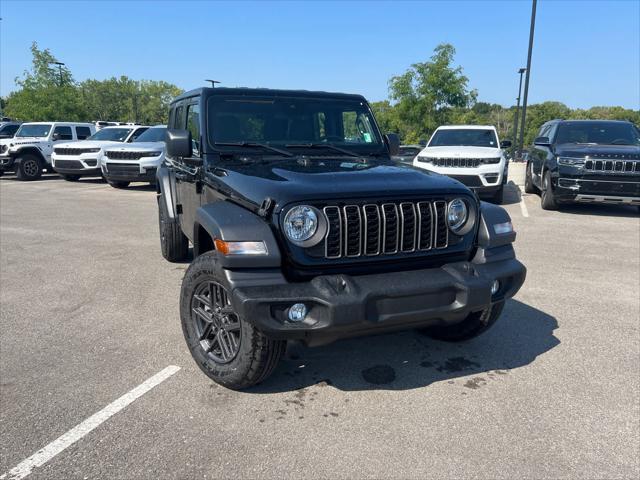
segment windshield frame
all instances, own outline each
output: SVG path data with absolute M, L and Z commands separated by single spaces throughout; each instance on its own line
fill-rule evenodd
M 321 142 L 328 146 L 332 145 L 341 148 L 349 150 L 361 156 L 387 154 L 386 144 L 374 115 L 368 103 L 364 99 L 335 96 L 304 96 L 295 94 L 274 96 L 268 95 L 249 95 L 229 94 L 217 95 L 210 95 L 206 97 L 206 114 L 203 119 L 207 146 L 215 152 L 226 154 L 230 154 L 273 155 L 273 153 L 259 152 L 254 148 L 237 146 L 225 146 L 215 145 L 221 142 L 212 137 L 209 111 L 215 110 L 214 103 L 222 101 L 240 101 L 263 102 L 294 101 L 319 103 L 328 102 L 342 102 L 354 105 L 354 110 L 360 110 L 368 116 L 370 126 L 374 141 L 367 143 Z M 262 143 L 268 146 L 287 150 L 285 144 L 298 144 L 302 145 L 315 142 L 298 142 L 289 140 L 260 142 L 246 139 L 250 143 Z M 291 150 L 294 155 L 315 156 L 320 149 L 299 147 Z
M 85 140 L 92 141 L 103 141 L 114 142 L 125 143 L 130 136 L 134 129 L 133 127 L 120 126 L 122 127 L 106 127 L 99 130 Z M 115 131 L 116 130 L 128 130 L 123 140 L 112 139 L 108 139 L 94 138 L 99 134 L 107 132 Z
M 50 135 L 53 128 L 53 123 L 40 123 L 36 124 L 22 124 L 14 136 L 14 138 L 46 138 Z M 26 128 L 33 127 L 42 127 L 40 128 L 48 127 L 47 133 L 44 135 L 19 135 L 25 126 Z
M 439 128 L 433 133 L 426 147 L 470 147 L 485 148 L 500 149 L 499 142 L 496 131 L 492 128 L 468 128 L 460 126 L 459 128 Z M 487 145 L 457 144 L 435 145 L 433 143 L 439 133 L 445 134 L 445 132 L 490 132 L 492 135 L 496 146 Z

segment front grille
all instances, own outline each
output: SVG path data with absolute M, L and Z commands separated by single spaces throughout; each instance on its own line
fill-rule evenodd
M 596 172 L 611 173 L 640 173 L 640 161 L 636 160 L 602 159 L 587 159 L 584 166 L 585 170 Z
M 350 258 L 366 256 L 389 255 L 446 248 L 448 244 L 448 228 L 446 222 L 446 202 L 442 200 L 430 202 L 409 202 L 336 206 L 326 206 L 323 210 L 327 222 L 328 228 L 324 243 L 326 258 L 333 259 L 345 257 Z
M 114 163 L 110 163 L 106 163 L 106 168 L 108 173 L 117 175 L 118 174 L 137 174 L 140 172 L 140 168 L 138 164 Z
M 135 151 L 106 151 L 105 154 L 109 159 L 120 160 L 137 160 L 141 158 L 145 152 Z
M 55 162 L 55 166 L 56 168 L 65 169 L 82 169 L 84 168 L 81 162 L 76 160 L 56 160 Z
M 54 152 L 59 155 L 78 155 L 86 153 L 91 153 L 92 149 L 74 148 L 70 148 L 58 147 L 54 149 Z
M 482 159 L 474 158 L 431 158 L 430 161 L 434 166 L 442 167 L 465 168 L 473 168 L 477 167 L 482 163 Z

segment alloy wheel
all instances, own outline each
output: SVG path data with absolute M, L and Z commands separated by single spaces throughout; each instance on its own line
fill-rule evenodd
M 201 348 L 215 361 L 222 364 L 231 362 L 236 356 L 239 350 L 241 339 L 241 329 L 239 317 L 232 308 L 227 291 L 223 286 L 214 281 L 204 281 L 194 291 L 191 302 L 191 316 L 196 328 Z
M 23 170 L 27 176 L 32 177 L 37 175 L 38 170 L 38 166 L 36 161 L 34 160 L 26 160 L 23 164 Z

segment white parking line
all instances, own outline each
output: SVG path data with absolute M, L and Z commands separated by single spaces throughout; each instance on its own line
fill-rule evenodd
M 525 202 L 525 197 L 523 197 L 520 193 L 520 202 L 519 202 L 522 213 L 522 215 L 526 218 L 530 217 L 529 216 L 528 210 L 526 205 Z
M 161 383 L 180 370 L 179 366 L 168 366 L 136 387 L 58 438 L 20 463 L 14 468 L 0 476 L 0 480 L 19 480 L 29 475 L 33 469 L 41 466 L 89 433 L 111 417 L 128 406 L 137 399 Z

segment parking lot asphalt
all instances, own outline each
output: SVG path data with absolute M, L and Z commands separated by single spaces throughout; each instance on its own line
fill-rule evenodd
M 119 191 L 95 179 L 71 183 L 49 175 L 39 182 L 24 183 L 7 176 L 0 180 L 0 475 L 9 471 L 71 429 L 170 365 L 180 369 L 32 472 L 28 479 L 148 478 L 639 478 L 640 470 L 640 218 L 632 207 L 576 206 L 557 212 L 541 211 L 537 195 L 521 196 L 516 181 L 510 183 L 505 202 L 518 234 L 515 250 L 529 271 L 526 282 L 492 330 L 467 344 L 446 344 L 410 332 L 348 340 L 317 348 L 292 348 L 269 381 L 246 392 L 232 392 L 214 384 L 196 368 L 186 348 L 178 319 L 178 295 L 186 264 L 169 264 L 160 257 L 155 191 L 143 185 Z

